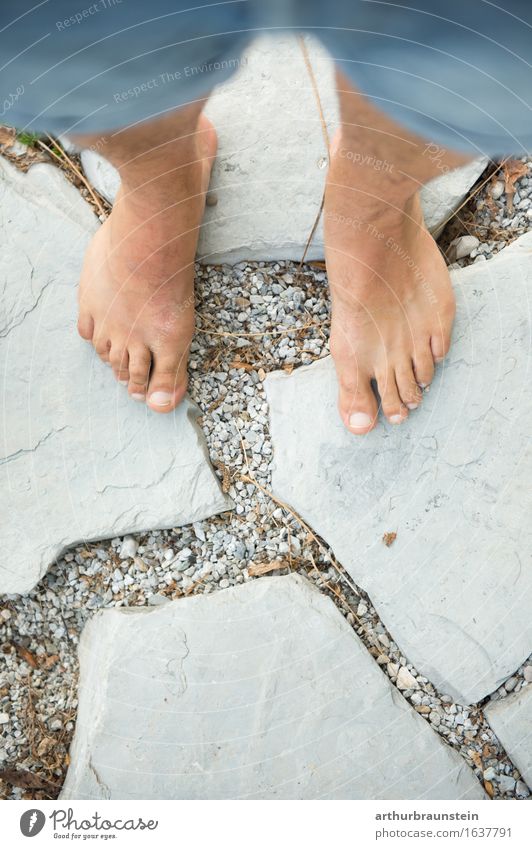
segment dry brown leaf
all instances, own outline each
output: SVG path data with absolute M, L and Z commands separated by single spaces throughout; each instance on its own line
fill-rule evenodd
M 37 749 L 37 756 L 41 757 L 55 747 L 57 741 L 53 738 L 48 737 L 44 737 L 39 743 Z
M 287 563 L 283 561 L 273 561 L 269 563 L 251 564 L 248 568 L 248 574 L 253 577 L 258 577 L 287 567 Z
M 15 787 L 28 788 L 40 790 L 44 790 L 50 793 L 59 791 L 59 786 L 41 776 L 35 774 L 27 770 L 15 769 L 8 768 L 0 771 L 0 779 Z
M 505 190 L 507 201 L 507 206 L 510 212 L 513 210 L 513 196 L 515 192 L 515 182 L 522 177 L 528 174 L 528 166 L 519 160 L 509 160 L 503 164 L 503 170 L 505 186 Z
M 283 371 L 284 371 L 289 374 L 291 374 L 292 373 L 294 369 L 294 365 L 292 364 L 287 364 L 283 366 Z
M 218 398 L 210 404 L 207 410 L 207 414 L 211 414 L 223 401 L 225 397 L 221 396 Z
M 13 128 L 1 125 L 0 126 L 0 145 L 8 147 L 12 146 L 16 139 L 16 130 Z
M 219 460 L 215 465 L 222 474 L 222 491 L 225 493 L 229 492 L 231 485 L 231 474 L 229 468 Z
M 395 540 L 397 536 L 397 532 L 386 532 L 383 536 L 383 541 L 386 546 L 389 547 L 392 545 Z
M 484 786 L 488 794 L 492 799 L 494 796 L 494 790 L 493 785 L 490 781 L 486 780 L 484 782 Z
M 482 769 L 482 760 L 481 756 L 479 752 L 475 750 L 470 750 L 469 753 L 470 757 L 474 764 L 478 769 Z
M 21 659 L 28 663 L 32 668 L 37 669 L 38 665 L 37 659 L 29 650 L 22 646 L 16 645 L 16 649 L 17 653 Z
M 254 366 L 248 363 L 240 361 L 234 361 L 230 362 L 230 368 L 239 369 L 245 370 L 245 371 L 249 372 L 254 370 Z

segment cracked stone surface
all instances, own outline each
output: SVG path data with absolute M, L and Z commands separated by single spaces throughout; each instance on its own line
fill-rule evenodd
M 260 580 L 208 596 L 173 601 L 152 609 L 115 609 L 97 613 L 84 629 L 80 643 L 79 714 L 62 798 L 169 799 L 208 798 L 347 798 L 482 799 L 485 794 L 467 765 L 455 751 L 449 749 L 391 685 L 332 602 L 299 575 Z
M 485 714 L 493 730 L 519 770 L 523 778 L 532 787 L 532 685 L 523 688 L 519 693 L 489 704 L 485 710 Z
M 300 260 L 321 204 L 327 167 L 327 152 L 315 97 L 301 49 L 295 36 L 261 36 L 247 49 L 242 66 L 229 82 L 215 90 L 206 107 L 206 113 L 215 124 L 219 137 L 218 157 L 213 169 L 210 189 L 219 199 L 216 205 L 207 207 L 198 245 L 198 259 L 211 263 L 287 259 Z M 436 234 L 487 165 L 487 159 L 478 159 L 461 168 L 434 179 L 421 191 L 426 225 Z M 334 64 L 317 40 L 306 38 L 330 138 L 338 124 L 338 109 L 334 84 Z M 102 195 L 112 203 L 119 185 L 119 177 L 114 168 L 97 152 L 86 150 L 80 154 L 85 174 Z M 324 254 L 321 220 L 306 258 L 321 259 Z
M 29 592 L 52 561 L 73 542 L 100 539 L 153 528 L 167 528 L 204 518 L 232 506 L 222 494 L 209 463 L 199 430 L 195 422 L 196 410 L 188 401 L 172 416 L 156 416 L 143 405 L 132 404 L 124 390 L 76 332 L 76 291 L 84 249 L 98 222 L 75 188 L 51 165 L 36 165 L 25 175 L 0 158 L 0 200 L 2 211 L 2 253 L 0 259 L 0 394 L 3 400 L 0 469 L 0 512 L 10 520 L 1 529 L 0 593 Z
M 336 410 L 336 379 L 330 357 L 288 375 L 277 372 L 266 379 L 274 453 L 273 490 L 278 497 L 292 506 L 327 542 L 358 585 L 365 589 L 401 651 L 433 684 L 462 703 L 474 703 L 497 688 L 532 652 L 532 551 L 530 422 L 532 418 L 532 396 L 530 392 L 532 236 L 529 232 L 488 262 L 477 263 L 452 274 L 458 306 L 452 349 L 419 409 L 400 427 L 381 422 L 367 437 L 352 437 L 343 426 Z M 390 548 L 383 543 L 384 533 L 398 533 Z

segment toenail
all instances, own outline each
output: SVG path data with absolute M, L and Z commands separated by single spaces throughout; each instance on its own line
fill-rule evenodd
M 131 393 L 131 398 L 137 401 L 144 401 L 146 396 L 140 393 Z
M 400 414 L 394 414 L 389 417 L 389 419 L 390 423 L 395 424 L 399 424 L 404 420 L 405 416 Z
M 166 392 L 157 391 L 152 393 L 149 397 L 150 403 L 159 406 L 167 406 L 171 404 L 172 400 L 172 395 Z
M 368 414 L 360 412 L 352 413 L 349 419 L 349 424 L 351 428 L 358 429 L 362 429 L 366 428 L 372 424 L 372 420 Z
M 409 410 L 414 410 L 418 408 L 418 404 L 416 403 L 407 403 L 406 405 Z

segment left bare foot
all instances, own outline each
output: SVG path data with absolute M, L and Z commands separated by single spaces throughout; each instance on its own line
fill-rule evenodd
M 392 424 L 399 424 L 421 403 L 422 389 L 431 383 L 435 363 L 443 359 L 449 349 L 455 304 L 450 278 L 443 258 L 424 224 L 418 193 L 401 204 L 390 204 L 373 194 L 368 172 L 353 168 L 352 159 L 346 158 L 341 133 L 333 139 L 324 210 L 326 261 L 332 301 L 331 352 L 335 362 L 339 385 L 339 409 L 344 425 L 355 434 L 366 434 L 376 425 L 378 413 L 377 400 L 371 385 L 372 378 L 376 381 L 384 415 Z

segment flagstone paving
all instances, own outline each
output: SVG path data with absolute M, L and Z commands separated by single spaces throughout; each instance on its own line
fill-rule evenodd
M 482 799 L 485 793 L 464 760 L 438 737 L 388 681 L 335 606 L 306 580 L 295 575 L 265 579 L 212 595 L 174 601 L 150 610 L 110 610 L 96 614 L 84 629 L 80 645 L 81 670 L 78 720 L 62 799 L 209 799 L 232 798 L 289 799 L 330 798 L 359 799 Z
M 3 399 L 0 469 L 0 511 L 4 518 L 1 532 L 0 593 L 27 592 L 37 583 L 53 560 L 73 542 L 100 539 L 153 528 L 168 528 L 204 518 L 229 508 L 232 503 L 223 495 L 210 466 L 201 433 L 196 424 L 197 409 L 188 401 L 170 416 L 158 416 L 143 405 L 132 403 L 126 392 L 77 334 L 76 290 L 84 250 L 98 223 L 87 204 L 53 165 L 36 165 L 25 175 L 0 158 L 0 202 L 2 206 L 0 276 L 3 286 L 0 310 L 0 395 Z
M 360 587 L 365 589 L 399 648 L 421 674 L 462 703 L 474 703 L 497 688 L 532 652 L 532 552 L 530 422 L 532 418 L 532 396 L 530 392 L 532 236 L 529 232 L 492 259 L 453 273 L 458 309 L 451 351 L 420 406 L 401 427 L 382 422 L 366 437 L 352 437 L 342 425 L 336 410 L 336 379 L 330 357 L 292 373 L 274 373 L 266 379 L 274 451 L 273 490 L 278 497 L 292 506 L 324 539 Z

